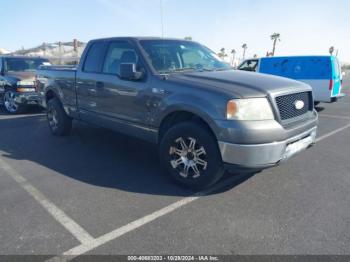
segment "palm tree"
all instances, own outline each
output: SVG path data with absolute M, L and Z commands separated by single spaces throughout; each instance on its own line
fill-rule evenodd
M 221 48 L 219 53 L 218 54 L 219 57 L 224 60 L 225 57 L 227 57 L 227 54 L 225 52 L 225 48 Z
M 236 52 L 235 48 L 234 50 L 233 48 L 231 51 L 232 56 L 231 59 L 231 66 L 233 66 L 235 58 Z
M 272 55 L 273 57 L 275 53 L 276 45 L 277 41 L 280 41 L 280 33 L 273 33 L 270 37 L 272 41 L 273 39 L 273 46 Z
M 248 47 L 246 43 L 245 42 L 242 46 L 243 50 L 243 59 L 244 61 L 245 57 L 246 50 Z

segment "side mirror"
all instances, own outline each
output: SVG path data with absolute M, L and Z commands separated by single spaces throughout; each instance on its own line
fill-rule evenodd
M 138 72 L 136 69 L 136 64 L 134 63 L 121 63 L 120 66 L 119 72 L 119 76 L 121 79 L 128 80 L 138 80 L 142 78 L 143 74 L 142 72 Z

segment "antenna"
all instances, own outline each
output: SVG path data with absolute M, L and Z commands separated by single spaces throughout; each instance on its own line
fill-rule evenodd
M 163 0 L 160 0 L 160 10 L 161 26 L 161 35 L 163 39 L 164 36 L 164 28 L 163 13 Z

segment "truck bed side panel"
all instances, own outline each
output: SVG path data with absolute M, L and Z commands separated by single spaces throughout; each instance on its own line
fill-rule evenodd
M 46 100 L 49 93 L 52 92 L 57 96 L 58 96 L 63 105 L 66 112 L 70 117 L 78 118 L 77 94 L 76 93 L 76 70 L 71 68 L 63 68 L 61 69 L 53 67 L 54 68 L 45 68 L 37 71 L 37 79 L 39 82 L 40 93 L 45 97 L 43 105 L 46 106 Z

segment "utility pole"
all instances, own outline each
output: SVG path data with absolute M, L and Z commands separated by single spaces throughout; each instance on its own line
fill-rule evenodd
M 62 62 L 62 43 L 60 42 L 58 43 L 59 47 L 59 63 L 61 66 Z
M 161 35 L 163 39 L 164 36 L 164 26 L 163 11 L 163 0 L 160 0 L 160 10 L 161 26 Z
M 44 41 L 43 46 L 43 54 L 45 58 L 46 56 L 46 44 Z

